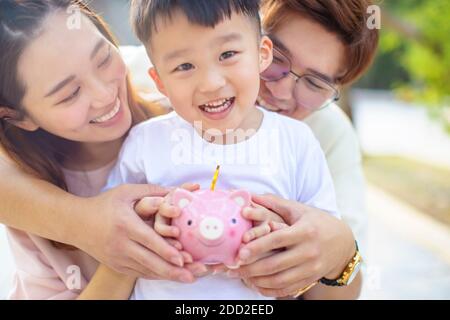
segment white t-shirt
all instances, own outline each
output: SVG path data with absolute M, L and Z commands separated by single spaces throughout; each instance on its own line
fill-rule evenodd
M 219 145 L 206 142 L 194 129 L 192 125 L 181 118 L 175 112 L 143 122 L 132 129 L 121 150 L 117 164 L 113 169 L 107 183 L 106 189 L 125 183 L 150 183 L 166 186 L 178 186 L 186 182 L 199 183 L 202 189 L 209 188 L 217 164 L 222 165 L 215 189 L 244 189 L 257 194 L 271 193 L 324 210 L 339 218 L 333 184 L 322 149 L 309 128 L 301 122 L 259 108 L 264 116 L 261 126 L 255 134 L 245 141 L 235 144 Z M 231 279 L 221 275 L 211 275 L 198 279 L 194 284 L 185 284 L 162 280 L 138 280 L 132 298 L 140 299 L 268 299 L 248 288 L 238 279 Z

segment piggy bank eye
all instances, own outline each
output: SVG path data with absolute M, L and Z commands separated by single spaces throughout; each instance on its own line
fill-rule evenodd
M 232 218 L 231 220 L 232 224 L 236 224 L 237 223 L 237 219 L 236 218 Z
M 188 220 L 187 223 L 188 226 L 191 226 L 192 224 L 192 220 Z

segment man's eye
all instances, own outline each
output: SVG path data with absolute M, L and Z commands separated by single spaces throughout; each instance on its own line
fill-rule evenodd
M 223 53 L 222 53 L 219 60 L 221 61 L 224 60 L 231 58 L 237 54 L 237 52 L 235 51 L 228 51 Z
M 312 90 L 319 91 L 325 90 L 325 88 L 314 80 L 307 77 L 305 77 L 305 81 L 308 87 L 312 89 Z
M 110 61 L 111 57 L 111 46 L 109 46 L 108 53 L 106 57 L 98 66 L 100 68 L 105 65 Z
M 185 63 L 180 65 L 174 69 L 175 72 L 180 71 L 188 71 L 194 68 L 195 67 L 191 64 L 189 63 Z
M 77 97 L 80 91 L 81 87 L 78 87 L 70 96 L 56 104 L 60 104 L 68 102 Z

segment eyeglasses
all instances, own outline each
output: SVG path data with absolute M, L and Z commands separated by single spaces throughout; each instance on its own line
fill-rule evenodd
M 312 110 L 318 110 L 324 108 L 333 102 L 339 100 L 339 91 L 329 82 L 317 76 L 310 74 L 299 75 L 292 71 L 291 66 L 291 61 L 279 49 L 275 48 L 273 50 L 273 63 L 260 75 L 261 79 L 267 82 L 272 82 L 280 80 L 290 75 L 294 77 L 295 81 L 295 85 L 293 89 L 293 94 L 297 103 L 305 108 Z

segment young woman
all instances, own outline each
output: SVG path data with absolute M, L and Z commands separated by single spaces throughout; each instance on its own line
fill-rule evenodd
M 158 278 L 189 282 L 194 280 L 193 273 L 206 268 L 199 264 L 189 264 L 190 269 L 182 268 L 184 259 L 182 254 L 158 235 L 134 213 L 134 202 L 148 195 L 163 196 L 168 190 L 154 187 L 125 187 L 98 197 L 93 197 L 99 193 L 116 158 L 124 138 L 132 125 L 148 118 L 151 113 L 134 95 L 127 76 L 127 70 L 112 36 L 100 18 L 79 1 L 62 0 L 0 1 L 0 40 L 2 51 L 0 58 L 0 141 L 2 148 L 1 168 L 2 222 L 10 226 L 8 233 L 18 269 L 16 273 L 12 298 L 127 298 L 133 287 L 135 276 Z M 131 276 L 123 276 L 102 265 L 83 251 L 45 238 L 76 245 L 83 249 L 95 247 L 108 253 L 122 269 Z M 140 203 L 143 213 L 154 213 L 161 198 L 148 198 L 146 202 Z M 118 242 L 104 249 L 100 247 L 106 236 L 106 241 L 115 239 L 128 241 L 122 244 Z M 101 261 L 107 254 L 93 256 Z M 74 196 L 91 197 L 85 200 Z

